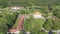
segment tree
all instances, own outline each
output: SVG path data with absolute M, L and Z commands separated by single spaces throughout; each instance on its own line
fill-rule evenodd
M 43 25 L 45 21 L 44 19 L 33 19 L 33 21 L 30 17 L 30 19 L 26 19 L 24 25 L 24 29 L 27 31 L 32 33 L 33 34 L 35 33 L 36 34 L 43 28 Z
M 43 27 L 45 28 L 43 29 L 50 30 L 51 30 L 53 25 L 53 19 L 52 18 L 48 18 L 47 20 L 46 18 L 46 21 Z
M 55 6 L 57 7 L 53 8 L 53 15 L 59 17 L 60 19 L 60 6 Z
M 53 25 L 52 29 L 55 30 L 59 30 L 60 28 L 60 20 L 59 19 L 56 19 L 53 21 Z
M 26 10 L 20 10 L 20 14 L 29 14 L 30 10 L 28 9 L 24 9 Z
M 38 34 L 39 31 L 43 28 L 44 20 L 42 19 L 34 19 L 31 23 L 31 33 L 34 34 Z
M 4 18 L 0 18 L 0 33 L 6 34 L 8 29 L 8 27 L 6 23 L 6 20 Z

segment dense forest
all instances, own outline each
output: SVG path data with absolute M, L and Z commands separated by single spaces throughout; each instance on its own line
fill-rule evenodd
M 30 6 L 47 6 L 47 5 L 51 6 L 52 5 L 57 6 L 55 5 L 60 5 L 60 0 L 16 0 L 18 1 L 14 0 L 0 0 L 0 7 L 4 7 L 11 6 L 21 6 L 25 7 Z

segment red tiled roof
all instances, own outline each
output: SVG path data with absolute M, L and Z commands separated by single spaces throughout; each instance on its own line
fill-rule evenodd
M 20 31 L 18 29 L 10 29 L 9 32 L 13 32 Z
M 17 29 L 22 30 L 23 28 L 23 26 L 24 16 L 22 15 L 19 20 L 19 25 L 18 23 Z
M 19 18 L 19 22 L 17 26 L 17 29 L 9 29 L 9 32 L 14 32 L 19 31 L 23 29 L 23 27 L 24 15 L 23 15 Z

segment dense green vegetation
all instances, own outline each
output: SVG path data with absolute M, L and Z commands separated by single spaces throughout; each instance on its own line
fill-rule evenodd
M 8 30 L 9 29 L 12 27 L 12 28 L 16 28 L 18 23 L 18 21 L 17 17 L 18 13 L 20 14 L 24 14 L 29 15 L 30 18 L 26 18 L 24 24 L 24 30 L 27 32 L 31 32 L 31 34 L 48 34 L 46 32 L 42 31 L 41 32 L 42 28 L 43 28 L 48 31 L 51 30 L 60 30 L 60 0 L 0 0 L 0 34 L 6 34 L 6 33 Z M 31 16 L 28 14 L 32 14 L 37 11 L 40 12 L 45 19 L 35 19 Z M 7 8 L 7 9 L 4 7 L 12 7 L 13 6 L 18 6 L 23 7 L 25 8 L 21 10 L 21 9 L 14 12 L 15 11 L 11 11 L 11 9 Z M 2 7 L 2 11 L 1 9 Z M 49 18 L 48 19 L 48 17 L 49 17 Z
M 43 25 L 45 21 L 44 19 L 35 19 L 31 17 L 29 18 L 30 19 L 26 18 L 24 24 L 24 28 L 26 32 L 31 32 L 33 34 L 38 34 L 38 33 L 43 27 Z
M 53 10 L 47 10 L 49 9 L 45 6 L 42 8 L 38 8 L 40 9 L 34 8 L 33 8 L 22 10 L 18 10 L 20 15 L 21 14 L 25 14 L 28 15 L 28 14 L 32 14 L 37 11 L 41 13 L 42 13 L 42 15 L 46 18 L 44 22 L 44 19 L 33 19 L 33 17 L 29 15 L 29 17 L 31 17 L 26 19 L 24 24 L 24 28 L 26 31 L 27 32 L 28 31 L 32 33 L 33 34 L 37 34 L 43 27 L 44 29 L 49 31 L 50 30 L 56 30 L 60 29 L 60 25 L 59 27 L 60 23 L 58 22 L 60 22 L 59 18 L 60 19 L 59 15 L 60 17 L 59 12 L 60 14 L 59 9 L 58 7 L 60 6 L 58 6 L 51 8 Z M 5 34 L 9 28 L 11 28 L 12 25 L 13 27 L 14 28 L 16 28 L 18 23 L 18 21 L 17 23 L 18 19 L 16 20 L 16 19 L 17 14 L 18 12 L 13 12 L 13 11 L 5 9 L 6 10 L 0 11 L 0 17 L 1 21 L 0 19 L 1 25 L 3 24 L 5 25 L 3 25 L 4 27 L 1 26 L 1 34 L 3 30 Z M 51 13 L 53 12 L 53 14 L 49 15 L 47 15 Z M 52 18 L 48 18 L 48 16 L 49 16 Z M 14 26 L 13 23 L 14 25 L 14 21 L 15 23 L 15 24 Z M 5 30 L 3 29 L 6 28 Z M 16 21 L 16 23 L 15 21 L 15 19 Z M 50 11 L 52 12 L 49 12 Z M 51 15 L 52 15 L 52 16 L 51 17 Z M 54 18 L 54 16 L 55 16 L 55 17 Z M 59 25 L 58 26 L 58 24 L 59 24 Z
M 53 15 L 58 16 L 56 17 L 60 18 L 60 6 L 55 6 L 53 9 Z
M 53 22 L 52 18 L 48 18 L 50 19 L 46 19 L 46 21 L 44 25 L 44 28 L 47 30 L 51 30 L 53 25 L 53 23 L 51 22 Z
M 9 11 L 9 12 L 5 10 L 6 11 L 1 11 L 0 16 L 1 16 L 0 19 L 0 33 L 6 34 L 6 32 L 7 32 L 9 28 L 11 28 L 15 21 L 17 14 L 16 12 Z
M 21 6 L 25 7 L 30 6 L 47 6 L 56 5 L 60 5 L 60 0 L 16 0 L 18 1 L 14 0 L 0 0 L 0 7 L 4 7 L 11 6 Z
M 44 25 L 45 30 L 59 30 L 60 28 L 59 24 L 60 26 L 60 20 L 56 17 L 55 16 L 54 20 L 51 18 L 47 19 L 46 23 Z

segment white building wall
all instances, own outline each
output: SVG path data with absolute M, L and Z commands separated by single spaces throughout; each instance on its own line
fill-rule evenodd
M 44 17 L 40 14 L 34 14 L 34 18 L 42 18 Z

